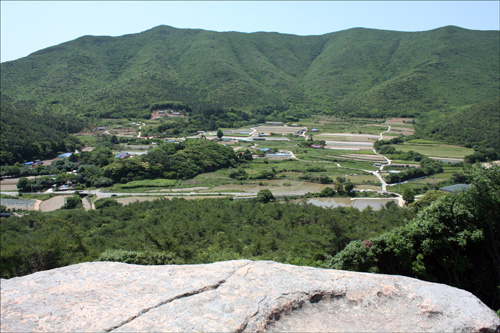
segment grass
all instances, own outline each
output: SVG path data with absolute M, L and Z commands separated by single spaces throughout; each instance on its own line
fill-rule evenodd
M 21 199 L 28 200 L 32 199 L 43 200 L 41 201 L 46 200 L 51 198 L 55 195 L 53 194 L 47 193 L 49 194 L 38 194 L 24 193 L 20 196 L 6 196 L 6 198 Z M 71 194 L 71 192 L 68 192 L 68 194 Z
M 430 141 L 423 143 L 414 143 L 413 140 L 400 145 L 394 145 L 395 148 L 404 152 L 412 150 L 427 156 L 441 157 L 456 158 L 463 158 L 464 156 L 472 154 L 475 151 L 471 148 L 467 148 L 459 146 L 451 145 L 444 144 Z

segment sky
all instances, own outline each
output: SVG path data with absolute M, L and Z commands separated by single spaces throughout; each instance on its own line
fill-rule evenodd
M 23 1 L 1 0 L 1 62 L 13 60 L 26 56 L 33 52 L 87 35 L 116 36 L 141 32 L 162 24 L 180 28 L 192 28 L 219 31 L 255 32 L 262 31 L 301 35 L 319 35 L 359 27 L 388 30 L 405 31 L 424 31 L 450 25 L 476 30 L 500 30 L 500 1 L 296 1 Z

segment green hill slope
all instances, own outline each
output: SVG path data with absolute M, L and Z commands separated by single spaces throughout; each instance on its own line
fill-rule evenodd
M 300 36 L 271 33 L 222 33 L 209 31 L 182 29 L 161 26 L 144 32 L 120 37 L 99 37 L 87 36 L 36 52 L 27 57 L 2 64 L 2 93 L 17 101 L 29 101 L 38 107 L 49 104 L 53 110 L 106 115 L 138 114 L 153 103 L 165 100 L 180 100 L 190 104 L 210 103 L 247 110 L 264 105 L 289 105 L 312 106 L 327 111 L 367 114 L 417 114 L 434 109 L 475 104 L 498 94 L 499 80 L 499 31 L 472 31 L 454 27 L 445 27 L 431 31 L 414 33 L 360 29 L 354 29 L 318 36 Z
M 500 31 L 473 31 L 451 26 L 423 32 L 398 32 L 356 28 L 318 36 L 301 36 L 272 33 L 256 33 L 218 32 L 160 26 L 141 33 L 118 37 L 86 36 L 36 52 L 24 58 L 1 64 L 1 100 L 8 100 L 8 107 L 2 106 L 2 118 L 10 117 L 1 124 L 13 133 L 20 133 L 21 119 L 31 119 L 35 115 L 47 114 L 73 115 L 93 117 L 133 117 L 148 116 L 151 104 L 169 100 L 186 102 L 195 110 L 211 108 L 230 108 L 251 113 L 259 109 L 280 110 L 280 115 L 322 113 L 365 117 L 416 116 L 426 120 L 426 132 L 431 133 L 432 123 L 446 124 L 446 117 L 469 118 L 467 129 L 457 122 L 456 142 L 469 138 L 472 128 L 475 143 L 492 147 L 489 143 L 491 135 L 480 131 L 484 124 L 471 114 L 483 108 L 485 102 L 498 97 L 500 86 Z M 496 127 L 499 118 L 488 115 Z

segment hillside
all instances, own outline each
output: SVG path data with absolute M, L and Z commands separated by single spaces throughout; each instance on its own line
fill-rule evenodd
M 293 109 L 308 108 L 322 111 L 358 115 L 415 115 L 442 108 L 450 109 L 478 103 L 498 95 L 499 83 L 499 31 L 473 31 L 451 26 L 424 32 L 399 32 L 364 29 L 357 28 L 318 36 L 299 36 L 274 33 L 257 33 L 217 32 L 160 26 L 144 32 L 118 37 L 86 36 L 36 52 L 24 58 L 1 64 L 2 93 L 10 97 L 14 102 L 29 101 L 39 108 L 48 107 L 54 111 L 106 116 L 140 115 L 153 103 L 168 100 L 179 100 L 194 106 L 210 104 L 247 110 L 264 106 L 287 106 Z
M 193 127 L 214 122 L 215 116 L 222 118 L 229 109 L 233 114 L 233 121 L 257 122 L 262 119 L 281 121 L 319 114 L 366 117 L 413 116 L 418 118 L 417 134 L 467 145 L 479 149 L 493 148 L 500 155 L 500 139 L 496 131 L 499 125 L 497 100 L 500 86 L 500 31 L 473 31 L 451 26 L 423 32 L 398 32 L 357 28 L 318 36 L 301 36 L 272 33 L 258 33 L 218 32 L 160 26 L 143 32 L 119 37 L 87 36 L 38 51 L 24 58 L 1 64 L 2 164 L 53 156 L 67 147 L 56 147 L 58 138 L 82 128 L 85 118 L 148 118 L 152 106 L 167 101 L 181 101 L 193 110 Z

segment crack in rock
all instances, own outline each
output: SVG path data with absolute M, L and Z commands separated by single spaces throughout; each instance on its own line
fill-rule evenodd
M 250 264 L 245 265 L 236 269 L 224 279 L 219 281 L 215 284 L 209 285 L 199 289 L 189 292 L 184 293 L 180 295 L 175 296 L 161 302 L 155 305 L 144 309 L 135 315 L 125 320 L 119 324 L 112 327 L 104 330 L 104 332 L 110 332 L 123 326 L 129 323 L 152 310 L 153 310 L 179 299 L 185 298 L 197 295 L 207 291 L 219 289 L 218 288 L 222 285 L 229 279 L 238 271 L 243 268 Z
M 257 309 L 251 316 L 246 317 L 242 324 L 236 331 L 236 333 L 239 333 L 244 332 L 244 331 L 248 325 L 248 322 L 260 312 L 260 306 L 263 301 L 267 299 L 268 295 L 267 294 L 258 302 Z
M 257 330 L 259 332 L 263 331 L 271 324 L 280 320 L 282 314 L 288 314 L 292 312 L 301 308 L 308 301 L 313 304 L 317 303 L 325 299 L 329 299 L 332 300 L 341 298 L 347 296 L 345 291 L 338 292 L 332 291 L 321 291 L 310 294 L 306 292 L 298 293 L 301 294 L 306 295 L 306 298 L 297 297 L 297 299 L 291 300 L 287 302 L 282 303 L 279 307 L 272 309 L 265 317 L 263 321 L 259 326 Z M 289 294 L 294 294 L 292 293 L 286 293 Z

